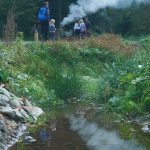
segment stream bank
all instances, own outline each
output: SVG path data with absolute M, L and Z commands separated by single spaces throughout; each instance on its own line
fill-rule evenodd
M 41 108 L 33 106 L 31 104 L 28 100 L 24 98 L 20 98 L 11 93 L 6 89 L 4 84 L 3 83 L 0 87 L 0 150 L 6 150 L 15 143 L 16 143 L 21 135 L 26 133 L 27 123 L 30 122 L 36 122 L 38 116 L 43 113 L 43 110 Z

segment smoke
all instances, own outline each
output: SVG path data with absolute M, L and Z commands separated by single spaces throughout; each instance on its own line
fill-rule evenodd
M 63 26 L 72 22 L 76 20 L 77 19 L 84 17 L 88 14 L 86 13 L 94 13 L 100 9 L 100 8 L 104 8 L 108 6 L 111 7 L 126 7 L 131 6 L 132 0 L 77 0 L 77 4 L 74 4 L 74 3 L 69 6 L 69 13 L 67 17 L 65 17 L 61 23 L 62 27 Z M 137 3 L 144 2 L 148 2 L 148 0 L 136 0 Z

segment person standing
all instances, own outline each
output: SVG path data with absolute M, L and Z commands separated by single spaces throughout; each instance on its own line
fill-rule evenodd
M 81 39 L 84 39 L 86 28 L 86 27 L 82 19 L 80 19 L 80 27 Z
M 76 35 L 76 39 L 80 40 L 80 23 L 79 19 L 77 19 L 75 25 L 74 26 L 74 30 Z
M 90 35 L 91 29 L 91 24 L 88 18 L 85 19 L 85 24 L 87 32 L 87 37 L 91 36 Z
M 54 38 L 55 33 L 56 29 L 54 23 L 55 25 L 55 20 L 53 19 L 52 18 L 49 24 L 49 28 L 50 40 Z
M 41 27 L 41 31 L 40 40 L 44 39 L 43 38 L 43 34 L 45 39 L 47 42 L 47 36 L 49 24 L 50 16 L 50 10 L 48 6 L 49 6 L 49 3 L 48 2 L 44 2 L 43 5 L 44 6 L 40 9 L 38 19 L 40 21 Z

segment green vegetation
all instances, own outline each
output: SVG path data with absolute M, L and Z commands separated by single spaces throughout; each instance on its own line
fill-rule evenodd
M 108 109 L 115 112 L 128 113 L 133 112 L 136 114 L 144 114 L 150 110 L 150 64 L 149 57 L 150 37 L 144 38 L 139 41 L 139 45 L 135 47 L 128 42 L 124 43 L 121 37 L 111 34 L 104 34 L 97 37 L 92 37 L 84 41 L 72 42 L 63 41 L 63 40 L 54 41 L 50 43 L 27 43 L 23 41 L 23 34 L 21 33 L 16 39 L 15 44 L 7 46 L 3 44 L 0 45 L 0 62 L 1 66 L 0 73 L 3 82 L 7 82 L 7 87 L 14 93 L 19 96 L 23 96 L 32 101 L 36 105 L 44 107 L 54 107 L 58 104 L 63 104 L 69 100 L 74 100 L 83 99 L 87 102 L 91 101 L 97 103 L 105 103 Z

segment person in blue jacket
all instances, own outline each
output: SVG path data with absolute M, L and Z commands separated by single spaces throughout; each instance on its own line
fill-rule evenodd
M 45 39 L 47 42 L 47 36 L 49 27 L 50 15 L 50 10 L 48 6 L 49 6 L 49 3 L 48 2 L 44 2 L 43 4 L 43 8 L 46 8 L 45 16 L 45 20 L 41 21 L 40 20 L 41 27 L 41 31 L 40 40 L 44 39 L 43 38 L 43 34 Z

